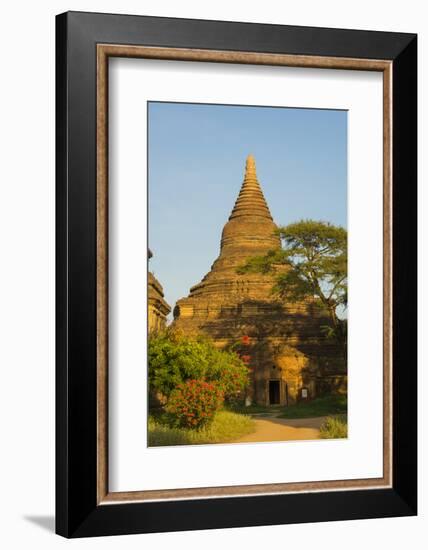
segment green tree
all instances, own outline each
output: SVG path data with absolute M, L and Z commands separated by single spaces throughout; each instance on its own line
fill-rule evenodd
M 167 398 L 175 388 L 189 380 L 197 380 L 209 382 L 216 382 L 217 386 L 227 400 L 234 399 L 248 384 L 248 369 L 235 352 L 222 350 L 215 347 L 211 340 L 204 336 L 187 336 L 170 329 L 164 332 L 151 335 L 148 344 L 149 382 L 150 390 L 155 393 L 159 392 Z
M 250 258 L 245 265 L 238 269 L 238 273 L 272 273 L 276 280 L 272 290 L 284 299 L 294 302 L 310 297 L 315 298 L 317 304 L 324 308 L 327 312 L 331 321 L 331 326 L 325 326 L 324 331 L 327 337 L 334 337 L 343 347 L 346 354 L 346 320 L 339 317 L 338 310 L 345 310 L 347 303 L 347 231 L 342 227 L 321 221 L 315 221 L 310 219 L 300 221 L 283 227 L 279 227 L 277 231 L 281 239 L 282 249 L 271 251 L 264 256 Z

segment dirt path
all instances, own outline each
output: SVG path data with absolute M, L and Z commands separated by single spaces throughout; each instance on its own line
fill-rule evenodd
M 273 417 L 253 418 L 257 429 L 252 433 L 245 436 L 234 442 L 261 442 L 278 441 L 301 440 L 308 440 L 319 439 L 319 429 L 323 421 L 328 417 L 321 417 L 302 419 L 282 419 Z

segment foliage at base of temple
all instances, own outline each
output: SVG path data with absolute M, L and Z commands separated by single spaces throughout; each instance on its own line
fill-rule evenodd
M 188 380 L 196 380 L 216 383 L 218 389 L 222 391 L 225 400 L 232 400 L 242 394 L 249 382 L 249 370 L 236 353 L 216 348 L 212 341 L 204 336 L 199 335 L 193 336 L 185 335 L 168 328 L 165 332 L 155 334 L 150 336 L 148 345 L 149 385 L 152 394 L 160 394 L 167 399 L 176 388 Z
M 330 417 L 324 422 L 320 428 L 320 438 L 325 439 L 331 439 L 348 438 L 348 431 L 347 418 L 345 414 L 340 416 L 336 416 Z
M 153 402 L 157 402 L 167 414 L 161 418 L 170 430 L 174 428 L 198 430 L 209 427 L 224 401 L 230 403 L 243 398 L 245 389 L 249 383 L 249 369 L 234 351 L 219 350 L 207 337 L 184 335 L 172 329 L 166 331 L 150 335 L 148 346 L 149 374 L 149 387 Z
M 203 380 L 189 380 L 181 384 L 170 393 L 165 410 L 173 419 L 172 424 L 178 427 L 191 428 L 198 429 L 211 423 L 215 414 L 222 405 L 224 398 L 223 393 L 219 386 L 214 382 L 207 382 Z
M 237 439 L 254 431 L 254 422 L 250 417 L 222 410 L 216 413 L 210 425 L 198 430 L 183 428 L 172 427 L 161 418 L 149 416 L 148 429 L 148 446 L 167 446 L 217 443 L 226 443 Z

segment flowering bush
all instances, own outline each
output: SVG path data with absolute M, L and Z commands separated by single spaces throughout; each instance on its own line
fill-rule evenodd
M 235 351 L 218 349 L 212 341 L 202 336 L 186 336 L 168 329 L 163 333 L 150 336 L 148 349 L 150 390 L 152 394 L 161 394 L 167 399 L 174 390 L 181 384 L 189 380 L 203 380 L 216 383 L 227 401 L 233 399 L 242 392 L 249 383 L 248 368 Z
M 174 424 L 180 427 L 189 428 L 200 428 L 210 423 L 213 419 L 216 412 L 222 404 L 224 395 L 222 391 L 215 382 L 207 382 L 203 380 L 196 380 L 192 379 L 180 384 L 170 394 L 165 410 L 172 416 Z
M 213 373 L 213 378 L 219 388 L 223 393 L 225 400 L 229 403 L 233 403 L 242 396 L 243 392 L 248 385 L 249 370 L 247 366 L 240 366 L 238 357 L 237 364 L 220 364 L 216 373 Z

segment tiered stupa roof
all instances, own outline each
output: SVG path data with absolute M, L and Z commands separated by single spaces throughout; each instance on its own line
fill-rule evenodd
M 245 175 L 240 191 L 228 221 L 223 228 L 220 247 L 220 254 L 213 264 L 210 271 L 199 284 L 192 287 L 189 298 L 195 296 L 202 297 L 204 293 L 211 294 L 217 290 L 224 296 L 229 293 L 228 300 L 232 299 L 230 295 L 242 290 L 242 281 L 266 282 L 266 277 L 258 275 L 237 275 L 237 268 L 245 263 L 247 259 L 253 256 L 262 255 L 273 249 L 277 249 L 280 245 L 279 236 L 275 234 L 276 226 L 273 220 L 256 174 L 256 167 L 254 157 L 249 155 L 246 162 Z

